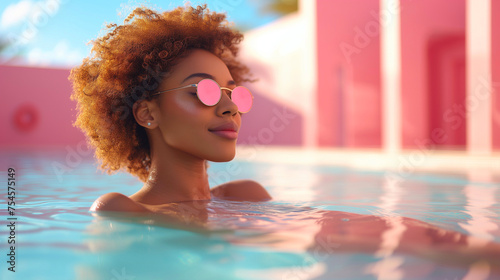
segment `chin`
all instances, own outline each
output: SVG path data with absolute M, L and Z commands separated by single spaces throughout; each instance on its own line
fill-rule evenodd
M 209 157 L 207 157 L 207 160 L 214 162 L 227 162 L 233 160 L 235 156 L 235 151 L 233 150 L 232 152 L 220 153 L 219 153 L 216 155 L 212 155 Z

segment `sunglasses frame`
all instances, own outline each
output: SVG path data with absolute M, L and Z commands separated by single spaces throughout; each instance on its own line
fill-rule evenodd
M 210 106 L 209 107 L 217 105 L 222 97 L 222 90 L 227 90 L 231 93 L 236 89 L 240 87 L 244 88 L 249 92 L 252 99 L 254 98 L 252 93 L 246 87 L 242 86 L 238 86 L 233 89 L 232 89 L 225 87 L 221 87 L 215 80 L 207 78 L 200 80 L 199 82 L 195 84 L 191 84 L 171 89 L 160 91 L 153 94 L 150 96 L 155 96 L 160 94 L 163 93 L 178 90 L 187 88 L 191 87 L 195 87 L 197 88 L 196 93 L 197 97 L 200 102 L 206 106 Z M 214 82 L 220 88 L 220 92 L 219 99 L 216 103 L 212 105 L 208 105 L 203 102 L 200 98 L 198 94 L 198 84 L 205 80 L 209 80 Z M 245 112 L 242 112 L 238 110 L 240 113 L 245 113 L 249 112 L 252 106 L 251 106 L 249 110 Z M 232 100 L 231 96 L 230 99 Z M 253 106 L 253 101 L 252 104 Z

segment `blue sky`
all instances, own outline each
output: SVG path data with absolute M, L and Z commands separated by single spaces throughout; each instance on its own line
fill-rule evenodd
M 56 67 L 69 68 L 79 63 L 90 51 L 90 47 L 86 43 L 102 34 L 101 30 L 106 23 L 122 23 L 124 18 L 137 6 L 144 5 L 160 10 L 169 10 L 185 4 L 186 0 L 166 0 L 154 1 L 120 0 L 91 1 L 79 0 L 2 0 L 0 4 L 0 39 L 9 42 L 10 46 L 1 53 L 0 63 L 19 64 L 46 67 Z M 191 5 L 207 3 L 211 10 L 227 13 L 229 21 L 233 21 L 236 25 L 246 29 L 254 28 L 270 22 L 276 19 L 278 15 L 267 13 L 262 13 L 262 7 L 266 0 L 190 0 Z M 13 54 L 20 54 L 16 60 L 12 60 Z

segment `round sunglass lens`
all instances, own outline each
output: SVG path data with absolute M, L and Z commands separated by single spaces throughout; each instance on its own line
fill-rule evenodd
M 238 86 L 232 91 L 231 98 L 233 102 L 237 105 L 238 109 L 241 113 L 245 113 L 249 111 L 250 111 L 253 101 L 252 95 L 248 89 L 242 86 Z
M 202 103 L 208 106 L 212 106 L 217 104 L 219 101 L 221 97 L 221 91 L 219 85 L 214 81 L 210 79 L 205 79 L 201 81 L 200 81 L 197 86 L 197 93 L 198 97 Z

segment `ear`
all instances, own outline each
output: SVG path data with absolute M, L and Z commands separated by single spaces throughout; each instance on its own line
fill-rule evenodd
M 153 106 L 152 102 L 145 100 L 141 100 L 136 102 L 135 102 L 133 106 L 133 111 L 134 117 L 138 124 L 146 128 L 152 129 L 156 127 L 158 125 L 157 124 L 154 117 L 152 113 L 153 107 Z

